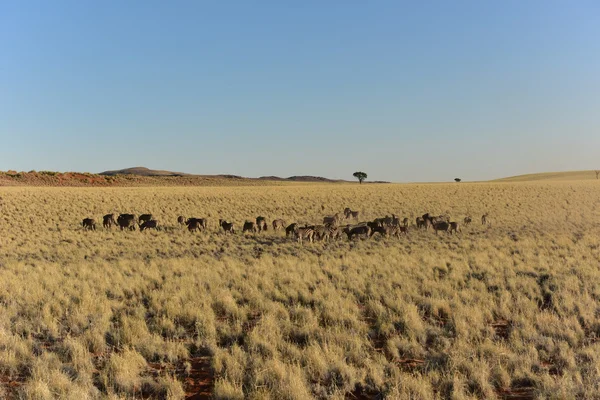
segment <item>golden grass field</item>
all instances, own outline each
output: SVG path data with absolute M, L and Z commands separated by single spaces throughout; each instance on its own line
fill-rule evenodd
M 176 188 L 0 188 L 0 398 L 65 399 L 215 398 L 220 399 L 495 399 L 600 399 L 600 181 L 383 185 L 287 185 L 250 187 Z M 475 222 L 456 236 L 411 229 L 407 238 L 383 238 L 298 245 L 280 233 L 226 236 L 216 229 L 219 216 L 240 224 L 259 215 L 301 222 L 315 222 L 345 207 L 360 210 L 365 220 L 393 213 L 411 220 L 425 212 L 446 213 L 459 222 L 470 213 Z M 132 232 L 102 229 L 101 216 L 107 213 L 153 213 L 163 227 L 161 231 Z M 175 224 L 178 215 L 212 218 L 212 232 L 193 234 Z M 83 231 L 80 221 L 87 216 L 100 220 L 97 232 Z M 493 225 L 483 227 L 478 221 L 488 211 Z

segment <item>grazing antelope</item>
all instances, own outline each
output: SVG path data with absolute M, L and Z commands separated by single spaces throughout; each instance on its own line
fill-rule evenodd
M 219 226 L 221 226 L 226 234 L 227 233 L 235 234 L 235 224 L 232 222 L 230 223 L 225 220 L 219 219 Z
M 286 237 L 288 236 L 292 236 L 294 235 L 297 228 L 298 228 L 298 224 L 297 223 L 293 223 L 286 227 Z
M 352 218 L 358 221 L 360 212 L 358 211 L 353 211 L 349 208 L 348 207 L 344 209 L 344 215 L 346 219 L 350 219 Z
M 131 214 L 120 214 L 118 218 L 117 219 L 117 223 L 122 231 L 124 229 L 135 230 L 135 222 L 136 218 L 135 215 Z
M 282 230 L 280 229 L 285 229 L 286 225 L 286 224 L 285 220 L 281 219 L 276 219 L 272 221 L 273 230 L 275 231 Z
M 380 228 L 384 226 L 381 222 L 376 219 L 377 220 L 367 222 L 366 225 L 367 226 L 372 230 L 378 228 Z
M 439 221 L 433 224 L 433 228 L 437 236 L 438 232 L 438 231 L 442 231 L 449 232 L 450 227 L 450 223 L 449 223 L 445 221 Z
M 204 230 L 206 229 L 208 224 L 206 218 L 201 218 L 189 217 L 185 222 L 186 225 L 188 225 L 193 222 L 197 222 L 198 226 Z
M 260 231 L 260 229 L 255 222 L 249 221 L 245 221 L 243 225 L 242 231 L 243 233 L 248 232 L 256 233 Z
M 370 232 L 369 237 L 372 237 L 375 233 L 379 233 L 381 236 L 388 237 L 392 228 L 387 226 L 378 226 L 376 225 L 372 227 L 370 226 L 367 227 L 370 228 Z
M 371 229 L 369 226 L 365 225 L 358 225 L 360 226 L 350 227 L 351 226 L 346 227 L 344 231 L 347 235 L 349 240 L 351 240 L 353 236 L 363 235 L 367 237 L 367 238 L 370 237 Z
M 187 226 L 189 232 L 196 232 L 201 230 L 201 224 L 199 220 L 200 219 L 193 218 L 189 218 L 185 223 Z
M 114 219 L 114 214 L 108 214 L 103 216 L 103 227 L 106 228 L 111 228 L 112 226 L 117 224 L 115 220 Z
M 340 221 L 341 221 L 341 216 L 340 218 L 339 213 L 334 214 L 336 215 L 330 216 L 325 216 L 323 219 L 323 224 L 328 225 L 338 226 Z
M 459 222 L 450 222 L 450 227 L 448 232 L 451 234 L 454 232 L 454 233 L 458 233 L 461 232 L 460 226 Z
M 425 219 L 424 224 L 424 228 L 425 230 L 429 230 L 434 224 L 432 221 L 432 219 Z
M 147 229 L 153 229 L 157 230 L 158 226 L 158 221 L 156 220 L 151 219 L 146 221 L 141 224 L 140 225 L 140 232 L 141 232 Z
M 139 216 L 138 223 L 142 223 L 153 219 L 152 216 L 153 218 L 152 214 L 143 214 Z
M 388 236 L 393 236 L 399 238 L 401 234 L 407 235 L 408 229 L 407 227 L 401 225 L 399 226 L 394 226 L 387 228 L 388 232 Z
M 387 215 L 382 219 L 382 222 L 383 226 L 391 226 L 394 220 L 394 218 Z
M 268 230 L 268 225 L 265 217 L 260 216 L 256 218 L 256 225 L 259 232 Z
M 85 218 L 84 220 L 83 218 L 82 225 L 84 230 L 96 230 L 96 223 L 94 219 L 92 218 Z
M 489 219 L 489 214 L 487 213 L 483 215 L 482 214 L 481 221 L 482 225 L 491 225 L 491 221 Z

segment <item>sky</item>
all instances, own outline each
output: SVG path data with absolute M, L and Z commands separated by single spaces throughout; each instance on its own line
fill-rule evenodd
M 41 170 L 94 172 L 138 166 L 199 174 L 235 174 L 249 177 L 307 175 L 352 179 L 352 172 L 365 171 L 370 179 L 398 182 L 469 180 L 484 180 L 527 173 L 600 168 L 600 1 L 425 1 L 421 2 L 337 0 L 321 1 L 97 1 L 22 1 L 0 1 L 0 170 Z

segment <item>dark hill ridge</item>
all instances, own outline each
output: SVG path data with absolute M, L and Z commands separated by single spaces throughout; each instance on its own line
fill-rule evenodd
M 160 170 L 152 170 L 148 168 L 144 167 L 133 167 L 119 170 L 115 170 L 105 171 L 98 174 L 101 175 L 107 176 L 124 175 L 150 176 L 186 176 L 191 175 L 185 173 L 175 172 Z
M 124 175 L 149 176 L 162 176 L 166 177 L 191 176 L 211 176 L 211 175 L 196 175 L 184 173 L 161 170 L 154 170 L 144 167 L 134 167 L 118 170 L 113 170 L 101 172 L 99 175 L 109 176 Z M 337 180 L 316 176 L 293 176 L 285 178 L 274 176 L 265 176 L 257 178 L 245 178 L 241 176 L 228 174 L 212 175 L 212 176 L 227 179 L 253 179 L 273 181 L 311 182 L 321 182 L 325 183 L 344 182 L 349 182 L 344 180 Z
M 281 181 L 307 182 L 325 182 L 329 183 L 340 182 L 349 182 L 344 180 L 335 180 L 327 178 L 315 176 L 294 176 L 286 178 L 283 178 L 275 176 L 264 176 L 256 179 L 260 180 Z

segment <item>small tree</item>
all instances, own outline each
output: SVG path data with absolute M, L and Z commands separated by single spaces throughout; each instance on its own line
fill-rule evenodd
M 367 173 L 366 173 L 359 171 L 353 174 L 354 177 L 358 179 L 360 184 L 367 178 Z
M 454 182 L 458 182 L 457 183 L 462 181 L 460 180 L 462 179 L 458 178 L 453 179 L 456 181 Z
M 599 179 L 600 174 L 600 170 L 596 170 L 595 172 L 596 176 L 596 179 Z

